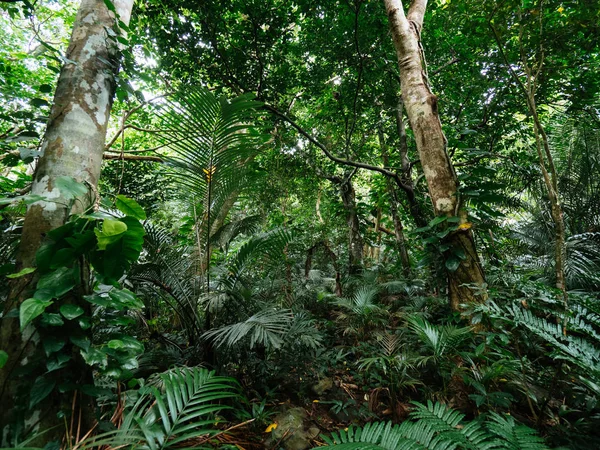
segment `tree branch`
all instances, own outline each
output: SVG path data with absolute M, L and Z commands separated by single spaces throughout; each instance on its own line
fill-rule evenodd
M 267 110 L 279 117 L 288 123 L 294 128 L 311 143 L 320 149 L 330 160 L 343 165 L 363 169 L 380 173 L 393 179 L 401 189 L 407 192 L 411 189 L 404 184 L 398 174 L 385 168 L 364 163 L 352 161 L 350 160 L 337 157 L 330 152 L 325 145 L 320 142 L 292 119 L 271 105 L 265 103 L 263 107 Z
M 427 5 L 427 0 L 413 0 L 409 8 L 408 15 L 408 21 L 414 23 L 418 28 L 419 33 L 422 29 L 424 17 Z

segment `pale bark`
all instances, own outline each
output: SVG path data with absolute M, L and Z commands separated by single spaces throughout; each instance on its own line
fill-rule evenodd
M 115 14 L 109 11 L 102 0 L 83 0 L 78 11 L 64 65 L 61 71 L 48 124 L 41 148 L 42 153 L 33 180 L 31 193 L 44 196 L 48 199 L 34 203 L 27 209 L 18 257 L 18 266 L 23 267 L 35 267 L 35 256 L 47 232 L 64 224 L 70 213 L 80 213 L 92 203 L 100 172 L 107 128 L 115 87 L 115 77 L 119 64 L 119 50 L 114 37 L 109 37 L 107 30 L 115 30 Z M 9 354 L 9 361 L 0 374 L 0 402 L 3 406 L 0 416 L 0 422 L 5 426 L 17 418 L 15 411 L 18 391 L 28 389 L 40 370 L 30 375 L 34 378 L 17 379 L 13 374 L 14 369 L 41 356 L 42 349 L 32 324 L 20 333 L 18 319 L 4 317 L 0 331 L 0 347 Z M 56 430 L 43 436 L 42 442 L 65 433 L 64 420 L 55 416 L 62 404 L 52 395 L 24 418 L 29 424 L 41 429 L 56 426 Z M 90 186 L 89 194 L 76 200 L 72 209 L 62 193 L 55 185 L 56 179 L 63 176 L 71 177 Z M 17 308 L 22 301 L 30 295 L 37 281 L 33 274 L 22 278 L 12 287 L 5 313 Z M 128 25 L 134 0 L 112 0 L 120 20 Z M 3 428 L 4 440 L 7 430 Z M 82 373 L 82 380 L 88 376 Z
M 485 301 L 487 296 L 484 291 L 485 280 L 470 228 L 466 225 L 468 221 L 466 211 L 462 209 L 458 191 L 458 181 L 446 148 L 447 142 L 442 129 L 438 113 L 437 98 L 430 89 L 420 36 L 428 0 L 416 0 L 412 2 L 407 17 L 401 0 L 384 0 L 399 64 L 403 102 L 414 134 L 421 163 L 436 216 L 459 216 L 464 227 L 448 235 L 447 240 L 455 251 L 462 250 L 466 256 L 456 271 L 448 271 L 450 303 L 453 309 L 459 310 L 461 304 Z M 453 253 L 447 252 L 445 257 L 450 257 Z

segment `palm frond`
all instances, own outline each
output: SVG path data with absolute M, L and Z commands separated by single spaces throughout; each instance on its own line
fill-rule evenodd
M 257 313 L 243 321 L 229 325 L 204 333 L 203 337 L 214 341 L 215 347 L 223 346 L 232 347 L 245 338 L 249 337 L 249 344 L 251 349 L 258 344 L 267 348 L 271 348 L 275 349 L 280 348 L 283 343 L 283 337 L 290 329 L 294 316 L 291 310 L 285 310 L 267 309 Z

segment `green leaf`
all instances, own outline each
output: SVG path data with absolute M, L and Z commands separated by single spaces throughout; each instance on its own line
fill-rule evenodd
M 51 380 L 41 376 L 36 379 L 31 389 L 29 408 L 31 408 L 43 400 L 51 393 L 57 383 L 53 380 Z
M 116 200 L 116 207 L 127 216 L 132 217 L 139 220 L 146 220 L 146 214 L 142 207 L 134 200 L 126 197 L 122 195 L 117 195 Z
M 75 305 L 69 304 L 65 304 L 60 307 L 60 312 L 66 319 L 71 320 L 80 316 L 84 313 L 84 311 L 82 307 Z
M 67 267 L 72 265 L 76 258 L 74 250 L 71 248 L 62 248 L 55 253 L 52 260 L 50 267 L 51 269 L 55 269 L 61 267 Z
M 33 98 L 32 100 L 31 98 L 30 104 L 34 107 L 50 106 L 47 100 L 40 98 Z
M 75 278 L 75 271 L 69 268 L 61 267 L 41 277 L 37 285 L 37 289 L 45 289 L 49 290 L 54 298 L 57 298 L 67 293 L 76 285 Z
M 116 9 L 115 6 L 111 0 L 104 0 L 104 2 L 109 11 L 116 13 Z
M 96 365 L 102 368 L 106 368 L 108 361 L 108 357 L 106 353 L 96 348 L 91 348 L 87 351 L 83 349 L 80 352 L 86 363 L 91 366 Z
M 51 289 L 43 288 L 45 289 L 40 289 L 36 290 L 33 296 L 35 298 L 39 300 L 48 301 L 52 300 L 54 297 L 54 291 Z
M 44 312 L 45 309 L 53 303 L 52 301 L 46 301 L 40 300 L 33 298 L 31 298 L 24 301 L 19 308 L 20 326 L 22 332 L 27 324 L 28 324 L 37 317 Z
M 60 326 L 64 325 L 64 322 L 62 318 L 59 314 L 53 313 L 44 313 L 40 322 L 42 325 L 47 326 Z
M 467 258 L 465 250 L 460 248 L 453 251 L 454 255 L 458 257 L 459 259 L 464 261 Z
M 430 227 L 434 227 L 439 224 L 448 220 L 448 217 L 446 216 L 439 216 L 435 218 L 429 222 L 428 226 Z
M 71 342 L 85 351 L 89 351 L 91 344 L 90 339 L 85 336 L 80 336 L 72 335 L 69 337 Z
M 2 369 L 5 365 L 8 360 L 8 355 L 5 351 L 1 350 L 0 351 L 0 369 Z
M 15 279 L 21 277 L 30 273 L 32 273 L 37 269 L 35 268 L 23 268 L 22 270 L 16 273 L 8 275 L 6 277 L 11 279 Z
M 50 267 L 51 261 L 54 254 L 55 249 L 54 251 L 55 243 L 45 243 L 40 247 L 36 253 L 36 263 L 38 268 L 42 271 L 47 271 Z
M 91 321 L 89 317 L 85 316 L 81 317 L 80 317 L 78 321 L 80 327 L 84 330 L 86 330 L 90 328 L 91 326 Z
M 118 241 L 127 230 L 128 229 L 127 225 L 123 222 L 119 220 L 109 219 L 105 219 L 103 222 L 102 229 L 101 231 L 97 229 L 94 230 L 98 241 L 98 248 L 101 250 L 105 250 L 108 245 Z
M 57 353 L 48 359 L 46 363 L 47 372 L 51 372 L 65 367 L 68 362 L 72 358 L 68 355 L 63 353 Z
M 45 336 L 42 343 L 46 354 L 48 356 L 53 353 L 55 353 L 59 351 L 65 346 L 66 342 L 63 338 L 52 336 Z
M 63 197 L 70 200 L 87 195 L 88 189 L 84 184 L 77 181 L 74 178 L 66 176 L 61 177 L 57 178 L 54 184 L 60 191 Z
M 140 309 L 144 307 L 144 305 L 142 301 L 138 299 L 134 293 L 126 289 L 116 290 L 118 289 L 114 289 L 109 292 L 109 296 L 112 301 L 113 299 L 112 305 L 115 309 L 122 310 L 127 308 L 130 309 Z
M 457 270 L 460 265 L 461 261 L 460 259 L 454 256 L 450 256 L 445 262 L 445 265 L 447 269 L 451 272 L 453 272 Z
M 108 347 L 112 349 L 120 349 L 125 348 L 125 343 L 124 345 L 123 341 L 116 339 L 112 339 L 114 340 L 110 340 L 107 344 Z

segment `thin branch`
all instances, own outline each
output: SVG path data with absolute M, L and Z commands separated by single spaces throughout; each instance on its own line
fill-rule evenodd
M 346 159 L 338 158 L 329 151 L 325 145 L 320 142 L 292 119 L 271 105 L 265 103 L 264 108 L 286 121 L 311 143 L 317 147 L 331 160 L 339 164 L 372 171 L 380 173 L 393 179 L 402 190 L 407 191 L 411 188 L 403 183 L 398 174 L 382 167 L 372 165 L 360 162 L 357 162 Z
M 124 153 L 123 154 L 119 153 L 103 153 L 103 160 L 115 160 L 138 161 L 146 161 L 162 163 L 165 162 L 162 158 L 157 156 L 139 155 L 135 155 Z

